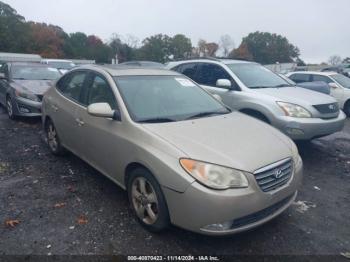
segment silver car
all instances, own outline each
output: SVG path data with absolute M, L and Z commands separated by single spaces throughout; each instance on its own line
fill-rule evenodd
M 19 116 L 32 117 L 41 116 L 41 104 L 44 93 L 52 86 L 54 81 L 60 78 L 61 74 L 57 69 L 48 67 L 48 66 L 37 63 L 8 62 L 6 63 L 0 64 L 0 104 L 6 107 L 9 118 L 14 119 Z
M 344 113 L 339 109 L 339 105 L 335 99 L 330 96 L 301 88 L 292 85 L 282 78 L 268 69 L 257 63 L 225 59 L 221 60 L 213 59 L 201 59 L 197 60 L 191 60 L 168 63 L 167 68 L 182 73 L 194 80 L 211 93 L 219 95 L 224 103 L 233 109 L 237 110 L 266 122 L 277 128 L 290 137 L 295 140 L 307 140 L 328 135 L 342 130 L 344 126 L 346 117 Z
M 43 123 L 47 136 L 49 147 L 53 154 L 63 154 L 66 149 L 80 157 L 127 191 L 132 208 L 139 222 L 151 231 L 158 231 L 167 227 L 170 223 L 185 229 L 205 234 L 220 235 L 236 233 L 256 227 L 272 219 L 284 211 L 295 200 L 302 177 L 302 162 L 295 145 L 289 138 L 277 130 L 262 122 L 238 112 L 232 112 L 203 89 L 186 77 L 175 72 L 161 69 L 129 68 L 123 66 L 116 68 L 87 66 L 74 69 L 61 78 L 44 96 L 43 107 Z

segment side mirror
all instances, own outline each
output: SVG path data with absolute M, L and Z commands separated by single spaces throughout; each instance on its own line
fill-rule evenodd
M 332 82 L 333 83 L 329 83 L 329 86 L 334 89 L 335 89 L 339 87 L 336 83 Z
M 219 87 L 223 88 L 230 89 L 232 88 L 232 84 L 230 80 L 226 79 L 218 79 L 216 83 L 216 86 Z
M 114 109 L 113 111 L 112 109 L 108 103 L 92 103 L 94 104 L 89 105 L 87 110 L 89 114 L 96 117 L 107 118 L 113 118 L 114 120 L 115 113 Z
M 4 73 L 0 73 L 0 79 L 7 79 Z
M 223 101 L 221 97 L 222 96 L 216 95 L 218 94 L 213 94 L 213 97 L 217 100 L 221 102 L 223 102 Z

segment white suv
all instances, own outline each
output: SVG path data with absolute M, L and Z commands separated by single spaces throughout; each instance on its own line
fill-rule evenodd
M 314 82 L 319 81 L 326 82 L 331 88 L 331 95 L 338 100 L 340 106 L 349 117 L 350 115 L 350 78 L 338 73 L 334 72 L 325 72 L 307 71 L 302 72 L 292 72 L 286 75 L 296 83 L 305 82 Z
M 257 63 L 235 60 L 221 59 L 198 59 L 167 63 L 167 68 L 180 72 L 198 83 L 209 92 L 220 97 L 225 104 L 231 108 L 237 110 L 266 122 L 277 128 L 294 140 L 307 140 L 332 134 L 343 129 L 346 117 L 344 113 L 340 110 L 338 102 L 331 96 L 312 91 L 292 85 L 278 75 L 268 69 Z

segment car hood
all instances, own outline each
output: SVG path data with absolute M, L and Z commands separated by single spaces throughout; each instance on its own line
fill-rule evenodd
M 280 88 L 271 88 L 257 89 L 253 91 L 263 94 L 268 95 L 273 97 L 277 100 L 283 102 L 287 102 L 305 106 L 308 105 L 313 105 L 336 103 L 336 100 L 330 96 L 312 91 L 301 87 L 284 87 Z
M 245 115 L 238 112 L 234 112 L 228 115 L 204 118 L 195 120 L 170 123 L 148 124 L 144 124 L 144 127 L 160 137 L 170 143 L 184 153 L 184 157 L 217 164 L 249 172 L 253 172 L 262 167 L 278 161 L 292 156 L 292 143 L 290 139 L 274 128 L 260 121 Z
M 13 81 L 16 86 L 20 88 L 38 95 L 42 95 L 53 85 L 53 81 L 49 80 L 15 80 Z

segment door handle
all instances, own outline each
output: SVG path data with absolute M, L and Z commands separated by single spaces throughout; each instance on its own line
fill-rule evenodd
M 85 122 L 78 118 L 76 120 L 77 123 L 80 127 L 85 125 Z

